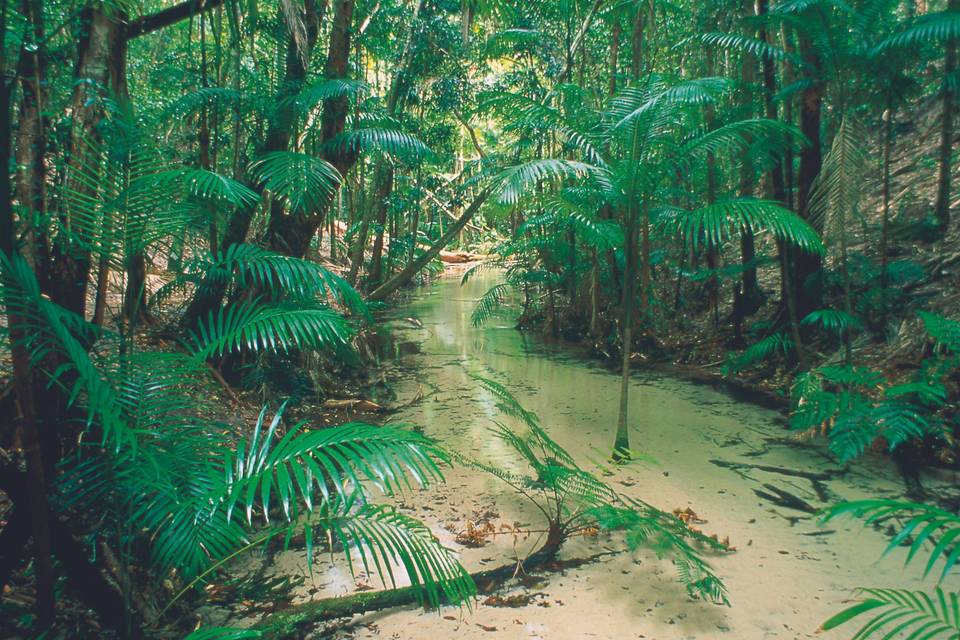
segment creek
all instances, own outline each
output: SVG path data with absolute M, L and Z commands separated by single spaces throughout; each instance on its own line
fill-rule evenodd
M 446 608 L 438 613 L 403 608 L 360 616 L 337 632 L 337 637 L 418 639 L 465 638 L 572 639 L 577 638 L 736 639 L 850 637 L 852 629 L 817 635 L 818 625 L 844 606 L 857 586 L 932 587 L 932 581 L 921 581 L 921 564 L 904 569 L 900 550 L 881 560 L 888 537 L 849 519 L 823 525 L 799 503 L 819 508 L 836 501 L 872 497 L 903 498 L 906 488 L 889 460 L 875 454 L 842 468 L 819 441 L 800 441 L 785 429 L 783 414 L 738 400 L 719 390 L 665 374 L 636 372 L 630 388 L 631 447 L 650 459 L 607 470 L 604 479 L 620 493 L 640 498 L 666 511 L 691 509 L 703 522 L 698 528 L 728 539 L 737 552 L 708 557 L 729 590 L 731 608 L 689 599 L 668 559 L 658 559 L 652 551 L 604 553 L 624 547 L 615 536 L 575 539 L 563 548 L 561 559 L 592 558 L 589 562 L 527 577 L 499 595 L 525 594 L 529 603 L 519 608 L 486 605 L 484 593 L 472 609 Z M 509 318 L 495 318 L 477 329 L 469 318 L 477 299 L 498 280 L 497 272 L 482 272 L 462 287 L 458 276 L 448 274 L 394 311 L 388 324 L 399 341 L 419 344 L 419 353 L 400 356 L 394 365 L 401 381 L 395 387 L 399 404 L 423 396 L 390 419 L 415 426 L 452 449 L 506 469 L 524 471 L 515 453 L 488 431 L 500 417 L 493 397 L 471 376 L 480 375 L 503 383 L 527 409 L 537 413 L 548 433 L 586 468 L 604 464 L 612 446 L 617 415 L 619 384 L 618 375 L 530 332 L 517 331 Z M 396 498 L 400 509 L 425 521 L 445 543 L 461 551 L 462 561 L 470 572 L 495 567 L 538 546 L 537 536 L 501 535 L 481 548 L 460 547 L 454 537 L 471 522 L 539 527 L 538 514 L 498 480 L 477 471 L 456 467 L 445 470 L 446 483 Z M 358 585 L 343 568 L 313 573 L 301 590 L 304 598 L 350 594 Z M 280 553 L 274 572 L 303 571 L 303 552 Z M 958 484 L 924 477 L 928 489 L 950 493 Z M 793 506 L 773 502 L 783 494 L 801 501 Z M 359 577 L 358 582 L 379 588 L 378 579 Z

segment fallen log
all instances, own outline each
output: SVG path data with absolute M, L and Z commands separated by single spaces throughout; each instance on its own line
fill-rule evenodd
M 294 606 L 290 609 L 269 615 L 252 628 L 263 632 L 265 638 L 280 639 L 301 637 L 306 631 L 322 622 L 390 608 L 422 604 L 422 588 L 410 586 L 391 590 L 362 592 L 347 596 L 323 599 Z M 478 594 L 489 593 L 517 575 L 534 568 L 543 566 L 555 559 L 560 547 L 560 541 L 548 541 L 545 545 L 522 561 L 502 565 L 496 568 L 471 574 Z
M 483 254 L 476 254 L 469 252 L 462 251 L 456 252 L 442 250 L 439 255 L 442 262 L 449 264 L 459 264 L 481 260 L 482 260 L 488 257 Z
M 367 399 L 329 399 L 323 402 L 322 408 L 335 411 L 352 411 L 375 412 L 381 412 L 386 409 L 382 406 Z

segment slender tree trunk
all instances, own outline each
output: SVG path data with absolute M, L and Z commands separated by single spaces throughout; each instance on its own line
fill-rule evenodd
M 614 460 L 625 460 L 630 458 L 629 429 L 628 419 L 629 413 L 629 394 L 635 299 L 634 284 L 636 273 L 637 251 L 637 204 L 631 199 L 626 227 L 624 281 L 623 285 L 621 334 L 622 340 L 620 395 L 617 427 L 612 456 Z
M 372 251 L 369 281 L 372 285 L 379 284 L 382 278 L 382 268 L 384 241 L 384 233 L 389 205 L 389 200 L 392 189 L 394 177 L 393 167 L 383 166 L 378 169 L 385 175 L 375 177 L 375 182 L 379 183 L 379 188 L 375 196 L 375 216 L 376 232 Z
M 956 81 L 953 77 L 957 70 L 957 57 L 958 39 L 951 39 L 946 43 L 944 62 L 944 80 L 941 92 L 942 100 L 941 135 L 938 156 L 938 171 L 937 192 L 934 213 L 940 232 L 945 235 L 949 227 L 951 214 L 950 209 L 953 142 L 954 133 Z M 949 0 L 948 10 L 960 13 L 960 0 Z
M 618 62 L 621 31 L 621 25 L 619 19 L 614 17 L 611 33 L 610 64 L 608 83 L 608 95 L 612 95 L 616 94 L 617 84 Z
M 808 204 L 814 181 L 820 171 L 822 162 L 821 139 L 821 128 L 822 106 L 825 87 L 819 76 L 822 66 L 813 49 L 813 45 L 801 37 L 801 51 L 813 74 L 812 83 L 801 95 L 801 129 L 810 144 L 801 151 L 799 179 L 797 187 L 797 206 L 801 216 L 805 219 L 809 219 Z M 797 296 L 797 313 L 801 319 L 811 312 L 822 306 L 822 294 L 820 282 L 821 259 L 813 253 L 790 250 L 793 258 L 794 272 L 794 289 Z
M 371 265 L 370 282 L 374 286 L 380 283 L 382 276 L 382 256 L 385 226 L 394 179 L 394 168 L 386 166 L 386 159 L 380 159 L 374 172 L 374 183 L 375 195 L 373 216 L 376 227 Z M 426 0 L 419 0 L 414 10 L 404 41 L 404 45 L 391 81 L 386 103 L 387 115 L 394 116 L 403 102 L 403 98 L 408 85 L 410 54 L 420 14 L 426 4 Z M 360 246 L 361 264 L 364 245 Z M 352 265 L 350 274 L 354 275 L 354 270 Z
M 749 229 L 741 229 L 741 262 L 742 270 L 739 302 L 735 306 L 734 312 L 738 328 L 741 320 L 757 311 L 763 303 L 764 297 L 757 278 L 756 257 L 753 232 Z M 742 96 L 744 116 L 750 118 L 754 116 L 752 87 L 756 76 L 756 62 L 753 57 L 745 56 L 741 63 L 741 78 L 743 86 Z M 739 196 L 744 197 L 753 196 L 754 184 L 754 174 L 749 158 L 749 152 L 745 150 L 740 160 L 740 173 Z M 748 17 L 753 11 L 753 0 L 747 0 L 744 7 L 744 12 Z
M 463 44 L 466 48 L 470 43 L 471 30 L 473 18 L 473 4 L 474 0 L 461 0 L 461 35 Z
M 29 354 L 23 341 L 29 336 L 29 329 L 16 314 L 10 313 L 7 319 L 12 357 L 14 387 L 20 414 L 21 439 L 26 465 L 31 534 L 33 539 L 34 573 L 36 588 L 35 608 L 40 630 L 45 631 L 53 624 L 55 612 L 54 595 L 54 578 L 52 565 L 46 471 L 35 408 L 34 383 Z M 34 79 L 38 80 L 45 63 L 44 32 L 42 17 L 42 4 L 34 0 L 26 0 L 21 7 L 32 28 L 21 48 L 20 58 L 33 58 L 29 65 L 33 72 Z M 9 171 L 3 170 L 0 179 L 0 250 L 5 260 L 12 261 L 17 254 L 16 227 L 13 214 L 12 191 Z M 6 63 L 1 63 L 4 72 L 0 81 L 2 87 L 0 97 L 0 155 L 6 163 L 12 156 L 12 106 L 13 80 L 8 80 Z M 0 20 L 0 47 L 4 47 L 8 20 L 8 3 L 4 3 Z M 33 149 L 42 167 L 45 148 Z M 42 127 L 42 111 L 38 109 L 33 126 Z M 28 202 L 30 207 L 39 205 L 32 198 Z
M 889 219 L 891 199 L 891 164 L 892 142 L 892 127 L 894 112 L 894 97 L 892 92 L 888 92 L 886 108 L 883 115 L 882 188 L 882 216 L 880 245 L 879 249 L 880 257 L 881 323 L 881 327 L 886 330 L 888 312 L 887 305 L 888 265 Z
M 73 181 L 72 173 L 79 171 L 87 152 L 86 141 L 98 139 L 97 126 L 102 118 L 102 98 L 99 87 L 105 87 L 111 91 L 115 89 L 111 81 L 110 65 L 111 53 L 119 45 L 120 26 L 116 21 L 116 16 L 109 15 L 101 5 L 86 5 L 81 14 L 81 24 L 72 108 L 73 127 L 66 178 L 79 191 L 89 190 L 81 184 Z M 49 280 L 50 297 L 55 302 L 81 316 L 85 316 L 87 288 L 91 264 L 91 252 L 80 243 L 74 242 L 68 237 L 61 237 L 54 244 L 52 270 Z M 65 228 L 71 228 L 69 213 L 60 212 L 67 217 L 61 221 Z

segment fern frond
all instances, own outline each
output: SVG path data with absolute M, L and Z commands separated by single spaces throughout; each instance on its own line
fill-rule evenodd
M 925 330 L 938 344 L 954 352 L 960 352 L 960 322 L 930 312 L 922 311 L 918 314 L 924 325 Z
M 793 341 L 783 333 L 775 333 L 755 343 L 736 356 L 729 357 L 724 367 L 724 374 L 735 373 L 745 368 L 779 355 L 787 358 L 794 348 Z
M 864 177 L 868 167 L 867 159 L 862 145 L 867 138 L 863 125 L 853 118 L 845 115 L 834 137 L 830 151 L 824 159 L 821 170 L 814 182 L 808 206 L 808 218 L 822 233 L 826 243 L 839 243 L 842 234 L 849 234 L 849 227 L 857 210 Z

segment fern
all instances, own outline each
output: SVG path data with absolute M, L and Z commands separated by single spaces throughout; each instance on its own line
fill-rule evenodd
M 736 356 L 728 356 L 727 362 L 724 366 L 724 374 L 730 374 L 738 372 L 743 369 L 776 356 L 788 357 L 794 348 L 793 341 L 783 333 L 775 333 L 755 343 Z
M 857 318 L 841 310 L 827 309 L 820 309 L 812 312 L 802 319 L 800 324 L 807 326 L 819 326 L 826 330 L 839 335 L 845 331 L 860 330 L 864 328 L 862 322 Z

